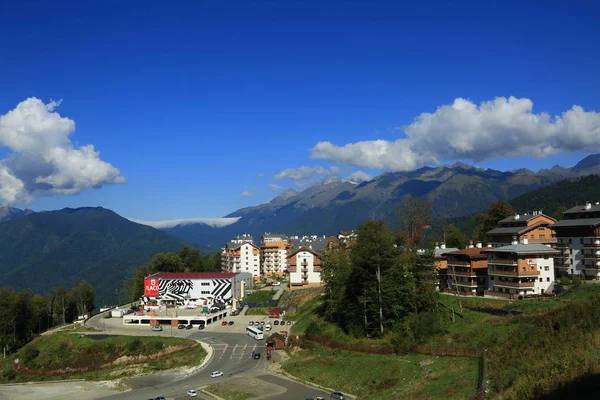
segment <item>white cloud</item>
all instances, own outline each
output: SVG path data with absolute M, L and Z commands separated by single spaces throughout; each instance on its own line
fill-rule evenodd
M 108 163 L 101 160 L 93 145 L 74 146 L 68 137 L 75 131 L 75 121 L 62 117 L 55 110 L 61 102 L 52 101 L 47 104 L 36 98 L 30 98 L 18 104 L 16 108 L 0 116 L 0 147 L 6 147 L 11 151 L 5 159 L 0 160 L 0 199 L 4 205 L 16 203 L 28 203 L 38 196 L 65 195 L 75 195 L 88 188 L 98 188 L 105 184 L 118 183 L 125 183 L 125 179 L 120 174 L 119 170 Z
M 350 175 L 350 180 L 354 182 L 359 183 L 373 179 L 374 178 L 370 175 L 364 172 L 359 170 L 354 172 Z
M 310 167 L 304 166 L 296 168 L 290 168 L 286 169 L 275 175 L 275 179 L 281 180 L 279 179 L 301 180 L 309 178 L 316 175 L 325 175 L 329 176 L 334 175 L 339 175 L 341 172 L 340 168 L 336 166 L 333 166 L 328 169 L 321 166 L 314 166 Z
M 338 146 L 328 142 L 319 142 L 311 150 L 311 157 L 349 165 L 376 169 L 411 170 L 428 163 L 438 163 L 442 160 L 468 159 L 477 162 L 502 157 L 530 156 L 541 158 L 558 153 L 579 151 L 594 152 L 600 151 L 600 113 L 591 111 L 587 112 L 580 106 L 574 106 L 560 115 L 553 117 L 546 113 L 533 114 L 533 102 L 528 98 L 499 97 L 493 100 L 477 105 L 468 100 L 458 98 L 450 105 L 441 106 L 433 113 L 422 113 L 409 125 L 402 128 L 407 137 L 392 141 L 380 140 L 364 141 Z
M 136 223 L 153 227 L 157 229 L 163 229 L 172 228 L 178 226 L 196 224 L 203 224 L 211 226 L 217 228 L 224 227 L 232 224 L 238 221 L 241 217 L 233 217 L 229 218 L 199 218 L 181 219 L 171 220 L 149 221 L 138 220 L 129 218 L 129 220 Z
M 245 191 L 241 193 L 240 196 L 245 197 L 252 197 L 254 194 L 248 191 Z
M 276 184 L 269 184 L 268 186 L 270 190 L 275 191 L 279 191 L 283 189 L 285 189 L 281 186 Z

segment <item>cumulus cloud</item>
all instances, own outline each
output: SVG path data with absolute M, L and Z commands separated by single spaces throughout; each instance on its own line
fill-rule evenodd
M 100 155 L 93 145 L 74 146 L 68 137 L 75 131 L 75 121 L 62 117 L 55 111 L 61 102 L 52 101 L 46 104 L 37 98 L 30 98 L 18 104 L 16 108 L 0 116 L 0 146 L 10 150 L 8 156 L 0 161 L 0 199 L 4 205 L 16 203 L 28 203 L 40 196 L 63 195 L 75 195 L 88 188 L 98 188 L 105 184 L 126 183 L 118 169 L 100 159 Z
M 280 179 L 301 180 L 306 179 L 312 177 L 316 175 L 327 175 L 325 176 L 339 175 L 341 172 L 340 168 L 336 166 L 333 166 L 328 169 L 321 166 L 314 166 L 310 167 L 306 166 L 302 166 L 297 168 L 290 168 L 286 169 L 275 175 L 275 179 L 282 180 Z
M 245 191 L 241 193 L 240 196 L 245 197 L 252 197 L 253 195 L 254 194 L 248 191 Z
M 594 152 L 600 151 L 600 112 L 586 111 L 581 106 L 575 106 L 557 116 L 533 112 L 533 102 L 528 98 L 499 97 L 478 105 L 466 99 L 456 98 L 452 104 L 439 107 L 434 113 L 422 113 L 409 125 L 401 128 L 407 136 L 394 141 L 381 140 L 363 141 L 340 146 L 327 142 L 319 142 L 311 150 L 311 157 L 359 167 L 402 171 L 411 170 L 428 163 L 438 163 L 442 160 L 468 159 L 477 162 L 502 157 L 530 156 L 541 158 L 558 153 L 579 151 Z
M 283 189 L 285 189 L 281 186 L 276 184 L 269 184 L 268 186 L 270 190 L 275 191 L 279 191 Z
M 350 180 L 354 182 L 359 183 L 373 179 L 374 178 L 370 175 L 364 172 L 359 170 L 354 172 L 350 175 Z

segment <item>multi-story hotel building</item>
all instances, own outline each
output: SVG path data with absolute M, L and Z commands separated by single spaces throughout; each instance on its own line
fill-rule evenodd
M 554 281 L 554 255 L 560 253 L 548 245 L 537 243 L 529 243 L 527 238 L 523 238 L 520 244 L 515 237 L 512 243 L 507 246 L 486 249 L 487 259 L 488 289 L 485 293 L 490 295 L 511 298 L 517 298 L 521 296 L 545 294 L 551 288 Z
M 481 247 L 481 243 L 478 243 L 476 247 L 472 247 L 467 249 L 446 253 L 447 263 L 447 279 L 452 291 L 461 295 L 483 295 L 487 287 L 487 256 L 484 252 L 485 249 Z
M 451 289 L 451 286 L 448 277 L 447 257 L 446 256 L 447 253 L 454 252 L 460 250 L 457 248 L 446 248 L 445 244 L 439 245 L 437 242 L 434 251 L 434 268 L 436 269 L 438 276 L 438 281 L 436 284 L 436 289 L 440 291 L 446 291 Z
M 281 276 L 285 275 L 287 272 L 287 259 L 288 251 L 291 250 L 292 246 L 286 235 L 280 234 L 265 234 L 261 236 L 260 254 L 262 273 L 262 277 L 267 278 L 273 274 Z
M 548 216 L 539 211 L 534 211 L 533 213 L 515 214 L 503 219 L 498 222 L 498 227 L 488 232 L 487 236 L 492 247 L 498 247 L 511 245 L 514 236 L 519 243 L 526 238 L 529 243 L 554 244 L 557 242 L 555 231 L 549 227 L 556 222 L 556 219 Z
M 251 274 L 254 280 L 259 280 L 261 275 L 260 264 L 260 248 L 253 243 L 252 236 L 246 234 L 237 236 L 226 245 L 221 254 L 221 268 L 223 272 L 234 273 L 239 273 L 243 272 Z
M 600 279 L 600 202 L 593 204 L 588 202 L 584 205 L 574 207 L 564 212 L 562 220 L 557 222 L 550 227 L 556 231 L 558 241 L 555 246 L 560 252 L 555 258 L 555 267 L 557 275 L 581 275 L 591 279 Z
M 317 287 L 322 285 L 321 276 L 321 263 L 320 252 L 306 247 L 300 247 L 289 254 L 287 258 L 290 283 L 290 290 L 301 289 L 312 287 Z

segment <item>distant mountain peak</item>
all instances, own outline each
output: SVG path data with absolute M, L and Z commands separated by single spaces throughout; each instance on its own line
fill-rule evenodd
M 600 166 L 600 154 L 593 154 L 586 157 L 580 161 L 574 166 L 570 169 L 574 172 L 579 172 L 594 168 Z
M 298 194 L 299 193 L 295 190 L 291 188 L 289 188 L 279 194 L 274 200 L 278 199 L 283 200 L 290 198 Z

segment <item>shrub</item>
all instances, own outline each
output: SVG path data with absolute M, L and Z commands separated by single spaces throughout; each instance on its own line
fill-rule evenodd
M 572 280 L 573 285 L 577 285 L 581 284 L 581 277 L 578 275 L 573 275 Z
M 24 364 L 29 366 L 31 362 L 38 356 L 40 352 L 38 348 L 35 345 L 31 344 L 26 346 L 19 352 L 19 357 Z
M 131 353 L 135 353 L 139 350 L 142 345 L 142 343 L 140 339 L 138 338 L 136 338 L 129 342 L 127 346 L 127 350 Z
M 567 277 L 561 277 L 558 281 L 559 284 L 562 285 L 568 286 L 569 285 L 572 283 L 570 279 Z
M 315 321 L 311 321 L 306 328 L 305 332 L 306 336 L 313 337 L 321 336 L 323 332 L 322 326 L 316 322 Z

